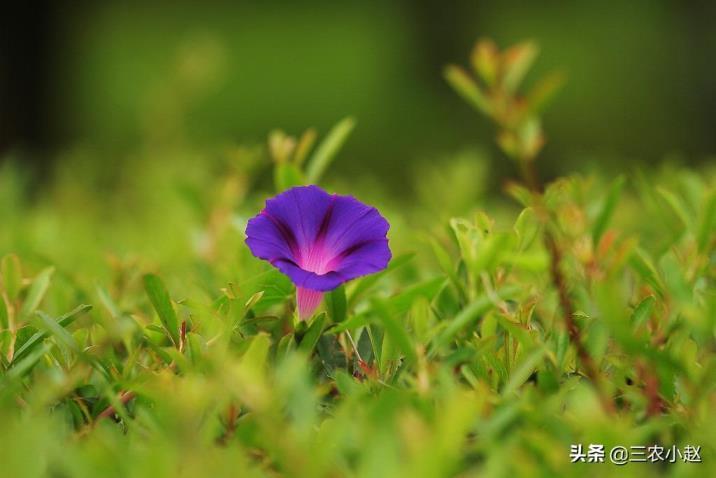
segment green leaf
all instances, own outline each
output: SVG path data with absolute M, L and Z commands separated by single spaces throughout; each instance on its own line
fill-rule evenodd
M 287 163 L 295 147 L 295 143 L 294 139 L 288 136 L 282 130 L 274 130 L 269 133 L 268 142 L 269 152 L 276 163 L 281 164 Z
M 294 164 L 300 167 L 306 159 L 317 138 L 317 132 L 313 129 L 309 129 L 304 132 L 299 141 L 294 155 Z
M 24 376 L 32 370 L 37 363 L 52 347 L 50 344 L 45 344 L 28 354 L 24 354 L 20 361 L 13 360 L 13 366 L 7 373 L 7 378 L 11 380 L 15 380 Z
M 565 75 L 561 72 L 553 72 L 538 81 L 526 96 L 525 103 L 525 115 L 529 117 L 537 115 L 542 112 L 565 83 Z
M 699 229 L 698 231 L 697 240 L 699 252 L 703 253 L 706 252 L 710 239 L 716 230 L 716 192 L 712 192 L 708 197 L 704 206 L 703 212 Z
M 175 311 L 171 302 L 169 294 L 164 284 L 160 278 L 153 274 L 146 274 L 144 277 L 144 287 L 147 294 L 162 323 L 175 345 L 179 344 L 178 320 Z
M 661 197 L 670 207 L 674 213 L 687 229 L 692 226 L 691 216 L 680 198 L 668 190 L 659 187 L 655 189 Z
M 515 45 L 504 52 L 503 75 L 503 85 L 508 92 L 512 93 L 517 89 L 536 58 L 539 50 L 536 44 L 532 40 Z
M 48 330 L 42 330 L 32 336 L 16 350 L 11 364 L 15 364 L 40 344 L 42 340 L 48 336 Z M 78 316 L 92 309 L 93 306 L 84 304 L 77 307 L 71 311 L 58 318 L 56 322 L 57 326 L 63 329 L 71 325 Z
M 609 224 L 614 211 L 621 195 L 625 180 L 624 176 L 619 176 L 612 184 L 597 214 L 592 231 L 592 239 L 594 247 L 597 247 L 602 236 Z
M 474 260 L 471 265 L 474 274 L 478 274 L 484 271 L 491 271 L 501 263 L 502 259 L 511 249 L 511 243 L 514 237 L 507 233 L 500 232 L 489 235 L 479 246 Z
M 336 154 L 345 142 L 355 126 L 355 121 L 352 117 L 347 117 L 335 125 L 316 149 L 309 161 L 306 168 L 306 176 L 309 183 L 314 184 L 318 182 L 327 168 L 333 160 Z
M 415 347 L 404 326 L 398 320 L 395 316 L 391 315 L 388 309 L 380 307 L 379 310 L 379 318 L 391 345 L 396 346 L 404 355 L 408 363 L 414 363 L 417 359 Z M 386 355 L 381 353 L 381 370 L 385 364 L 385 360 L 391 358 L 390 354 Z M 387 347 L 384 347 L 384 352 Z
M 353 330 L 358 328 L 363 327 L 371 323 L 371 317 L 369 311 L 365 311 L 358 314 L 352 316 L 346 320 L 334 326 L 330 329 L 330 333 L 336 334 L 343 331 L 348 330 Z
M 313 321 L 309 328 L 303 336 L 299 345 L 299 350 L 307 354 L 311 353 L 317 344 L 323 330 L 326 319 L 326 314 L 321 312 Z
M 637 306 L 634 310 L 631 316 L 631 321 L 635 329 L 639 327 L 651 316 L 656 300 L 654 296 L 646 296 Z
M 543 348 L 538 349 L 533 351 L 516 366 L 502 392 L 506 396 L 513 394 L 526 382 L 529 377 L 539 365 L 547 351 Z
M 636 248 L 630 256 L 629 261 L 630 266 L 638 273 L 641 278 L 651 286 L 660 296 L 664 296 L 664 284 L 659 274 L 654 265 L 652 260 L 646 252 L 640 248 Z
M 9 321 L 7 305 L 4 296 L 0 295 L 0 329 L 7 329 L 9 326 Z
M 494 42 L 488 39 L 482 39 L 476 43 L 471 55 L 471 63 L 476 73 L 479 74 L 488 86 L 492 86 L 496 81 L 500 65 L 500 54 Z
M 296 186 L 300 186 L 306 183 L 301 172 L 296 165 L 289 163 L 280 163 L 275 166 L 274 171 L 274 181 L 277 192 L 281 192 Z
M 119 308 L 112 298 L 107 290 L 101 286 L 98 285 L 96 289 L 100 301 L 109 314 L 113 319 L 118 319 L 121 315 Z
M 20 310 L 19 316 L 21 320 L 28 320 L 39 306 L 49 287 L 50 281 L 54 271 L 54 267 L 48 267 L 40 272 L 31 285 L 26 297 Z
M 450 321 L 447 327 L 438 335 L 434 338 L 429 354 L 433 355 L 452 340 L 459 332 L 475 322 L 496 305 L 489 296 L 483 294 L 460 311 L 456 317 Z M 495 293 L 502 300 L 513 297 L 520 289 L 516 286 L 507 286 Z
M 446 279 L 442 277 L 436 277 L 411 286 L 386 300 L 385 303 L 390 309 L 393 314 L 403 314 L 407 312 L 416 299 L 421 297 L 431 301 L 446 283 Z
M 22 275 L 20 261 L 18 257 L 14 254 L 9 254 L 3 257 L 1 267 L 3 287 L 10 301 L 12 302 L 16 300 L 22 287 Z
M 46 331 L 48 335 L 51 335 L 57 338 L 59 344 L 74 352 L 78 352 L 78 347 L 77 343 L 69 332 L 67 332 L 63 326 L 57 321 L 41 311 L 37 311 L 38 320 L 40 327 Z M 70 325 L 65 322 L 64 326 Z
M 341 286 L 326 294 L 325 299 L 327 309 L 331 318 L 334 323 L 338 323 L 345 320 L 347 311 L 347 302 L 345 288 L 342 284 Z
M 442 270 L 448 277 L 452 284 L 462 297 L 465 297 L 466 293 L 462 282 L 457 275 L 456 269 L 450 256 L 448 253 L 436 239 L 432 238 L 430 244 L 435 255 Z
M 258 335 L 254 336 L 248 348 L 241 359 L 243 365 L 253 372 L 260 372 L 266 367 L 271 340 L 268 334 L 264 333 L 259 333 Z
M 533 208 L 529 207 L 522 210 L 514 224 L 513 229 L 518 239 L 517 251 L 522 251 L 530 247 L 538 235 L 540 228 L 540 224 Z
M 356 303 L 357 299 L 379 281 L 384 276 L 407 264 L 413 260 L 416 255 L 413 253 L 406 253 L 392 259 L 386 269 L 378 273 L 364 277 L 355 282 L 355 286 L 349 291 L 348 298 L 348 304 L 350 308 Z
M 480 112 L 489 116 L 493 115 L 489 100 L 477 84 L 468 74 L 465 70 L 457 66 L 451 65 L 444 70 L 444 76 L 447 81 L 458 94 L 472 106 Z
M 277 346 L 276 355 L 276 359 L 283 359 L 293 351 L 296 347 L 295 338 L 293 334 L 288 334 L 281 337 Z

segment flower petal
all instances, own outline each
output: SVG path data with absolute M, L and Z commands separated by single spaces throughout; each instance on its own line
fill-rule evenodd
M 389 224 L 374 207 L 368 206 L 349 196 L 337 196 L 330 217 L 327 221 L 325 236 L 325 247 L 339 254 L 359 243 L 377 239 L 384 239 L 389 229 Z
M 324 248 L 332 254 L 332 260 L 327 264 L 327 268 L 338 272 L 347 280 L 382 270 L 386 267 L 392 256 L 388 244 L 387 233 L 389 229 L 389 224 L 379 213 L 375 208 L 361 203 L 351 196 L 338 196 L 335 202 L 330 219 L 327 222 L 326 232 L 324 242 Z
M 347 280 L 381 271 L 386 268 L 392 256 L 391 252 L 388 246 L 388 239 L 384 237 L 383 238 L 366 241 L 356 244 L 350 252 L 344 256 L 336 272 Z
M 246 243 L 254 256 L 266 260 L 271 261 L 281 257 L 295 260 L 295 255 L 297 251 L 291 240 L 286 238 L 278 226 L 273 222 L 265 214 L 259 214 L 248 221 L 246 232 Z
M 330 272 L 320 275 L 303 269 L 290 260 L 283 259 L 279 259 L 271 262 L 275 267 L 288 276 L 297 287 L 301 287 L 318 291 L 329 291 L 336 288 L 346 280 L 339 272 Z
M 266 206 L 262 213 L 270 219 L 281 232 L 285 242 L 291 245 L 293 252 L 300 256 L 294 258 L 300 262 L 301 256 L 307 254 L 317 238 L 319 231 L 333 201 L 335 198 L 316 186 L 305 186 L 292 188 L 266 201 Z

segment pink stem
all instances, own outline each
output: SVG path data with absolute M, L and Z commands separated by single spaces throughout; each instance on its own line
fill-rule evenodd
M 324 294 L 323 292 L 299 287 L 297 287 L 297 305 L 300 319 L 305 320 L 311 317 L 320 304 Z

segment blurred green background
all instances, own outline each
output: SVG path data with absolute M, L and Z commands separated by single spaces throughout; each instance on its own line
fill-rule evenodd
M 625 161 L 650 164 L 669 158 L 688 163 L 707 161 L 716 148 L 711 116 L 716 109 L 714 3 L 642 0 L 565 2 L 471 1 L 391 1 L 335 2 L 325 1 L 281 2 L 47 2 L 44 8 L 28 7 L 7 18 L 9 39 L 3 48 L 0 151 L 33 163 L 43 172 L 52 171 L 47 165 L 78 145 L 91 150 L 105 172 L 120 171 L 127 157 L 146 146 L 208 148 L 264 142 L 269 130 L 279 127 L 294 135 L 311 126 L 323 133 L 342 116 L 353 115 L 359 124 L 331 174 L 369 175 L 402 191 L 404 171 L 417 163 L 433 163 L 475 146 L 493 159 L 500 156 L 493 144 L 493 128 L 452 93 L 440 74 L 446 63 L 467 64 L 469 50 L 479 36 L 492 36 L 502 47 L 524 39 L 535 39 L 544 53 L 528 81 L 556 68 L 566 71 L 568 83 L 546 115 L 545 124 L 549 142 L 541 161 L 545 177 L 595 166 L 624 168 Z M 511 171 L 509 163 L 492 159 L 496 182 Z

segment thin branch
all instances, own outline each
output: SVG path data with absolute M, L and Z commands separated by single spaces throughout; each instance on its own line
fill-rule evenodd
M 237 420 L 239 416 L 239 410 L 232 402 L 228 408 L 227 413 L 224 433 L 217 439 L 217 443 L 221 445 L 226 445 L 231 437 L 233 436 L 237 427 Z
M 665 411 L 666 407 L 664 402 L 659 394 L 659 379 L 655 372 L 649 370 L 643 363 L 638 363 L 637 367 L 639 376 L 644 383 L 644 387 L 643 391 L 647 401 L 647 416 L 652 417 L 660 414 Z
M 114 416 L 117 412 L 116 408 L 112 405 L 110 405 L 97 416 L 96 422 L 102 419 L 107 418 Z M 119 402 L 123 405 L 125 405 L 134 398 L 137 397 L 135 393 L 131 391 L 123 391 L 118 398 Z
M 555 237 L 548 227 L 549 213 L 542 201 L 543 195 L 543 188 L 533 161 L 522 157 L 519 161 L 524 182 L 535 195 L 536 201 L 536 209 L 541 210 L 545 229 L 543 239 L 550 257 L 550 272 L 552 284 L 558 292 L 560 307 L 564 316 L 564 321 L 570 341 L 576 349 L 578 358 L 587 376 L 595 386 L 601 403 L 605 411 L 612 414 L 615 410 L 613 400 L 606 395 L 597 367 L 583 342 L 582 332 L 574 317 L 575 310 L 566 279 L 561 269 L 563 253 Z

